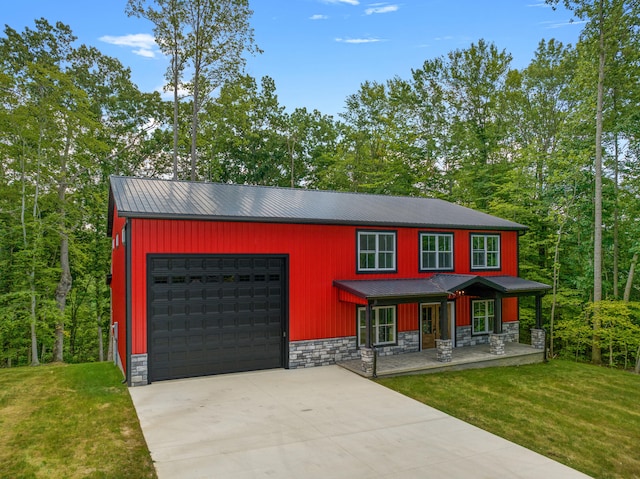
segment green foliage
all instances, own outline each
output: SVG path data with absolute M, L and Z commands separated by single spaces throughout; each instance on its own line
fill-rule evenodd
M 7 25 L 0 40 L 0 245 L 0 347 L 0 365 L 33 362 L 30 334 L 33 325 L 38 353 L 50 359 L 55 321 L 66 323 L 64 359 L 71 361 L 93 360 L 99 356 L 98 331 L 107 339 L 109 296 L 103 277 L 109 272 L 110 242 L 106 237 L 107 179 L 110 174 L 162 176 L 190 177 L 213 181 L 436 197 L 475 208 L 529 226 L 519 240 L 520 276 L 556 286 L 556 293 L 544 297 L 543 316 L 546 327 L 553 309 L 556 353 L 583 360 L 592 344 L 592 320 L 602 321 L 604 332 L 596 338 L 613 364 L 624 365 L 634 360 L 635 309 L 611 311 L 607 304 L 595 315 L 586 305 L 594 298 L 594 104 L 597 91 L 597 1 L 562 1 L 587 22 L 577 45 L 565 45 L 553 39 L 541 40 L 531 62 L 523 69 L 513 69 L 509 52 L 484 39 L 438 58 L 428 59 L 405 79 L 395 77 L 385 81 L 365 81 L 347 99 L 339 119 L 304 108 L 289 110 L 279 102 L 275 80 L 239 74 L 244 50 L 256 51 L 248 21 L 251 13 L 246 1 L 129 0 L 127 13 L 150 19 L 160 48 L 172 61 L 166 77 L 170 88 L 185 86 L 198 95 L 163 103 L 158 94 L 142 94 L 131 81 L 129 69 L 93 48 L 77 44 L 70 27 L 42 19 L 20 33 Z M 603 110 L 603 296 L 618 300 L 622 284 L 630 280 L 630 301 L 640 301 L 640 291 L 629 269 L 639 250 L 640 180 L 639 47 L 638 6 L 625 0 L 601 1 L 606 22 L 606 71 Z M 193 36 L 194 14 L 205 8 L 204 27 L 222 11 L 233 12 L 239 15 L 227 18 L 233 46 L 231 55 L 210 48 L 219 38 Z M 62 316 L 54 311 L 54 294 L 66 268 L 73 281 Z M 533 301 L 523 297 L 520 317 L 524 340 L 534 322 Z M 201 54 L 201 76 L 185 81 L 185 66 L 194 67 L 198 50 Z M 62 238 L 68 238 L 69 267 L 61 254 Z M 213 40 L 208 47 L 198 41 Z

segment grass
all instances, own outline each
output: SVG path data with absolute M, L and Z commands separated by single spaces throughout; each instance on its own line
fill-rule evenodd
M 155 478 L 156 474 L 130 397 L 119 370 L 112 363 L 88 363 L 72 365 L 55 365 L 0 369 L 0 478 Z
M 627 372 L 567 361 L 555 360 L 546 364 L 484 369 L 379 379 L 379 383 L 458 418 L 537 452 L 596 478 L 640 478 L 640 455 L 637 448 L 640 443 L 640 377 Z

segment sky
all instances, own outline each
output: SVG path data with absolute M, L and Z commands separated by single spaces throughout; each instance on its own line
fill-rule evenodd
M 256 42 L 263 54 L 247 57 L 246 73 L 258 79 L 268 75 L 274 79 L 280 104 L 290 110 L 301 107 L 335 116 L 342 112 L 347 96 L 356 93 L 364 81 L 384 82 L 394 77 L 409 79 L 412 69 L 419 69 L 425 61 L 458 49 L 465 49 L 483 39 L 510 53 L 513 57 L 512 68 L 525 68 L 532 59 L 540 40 L 554 38 L 562 42 L 575 44 L 583 25 L 560 6 L 555 11 L 541 0 L 407 0 L 382 2 L 358 0 L 249 0 L 254 13 L 251 22 Z M 51 23 L 61 21 L 70 26 L 79 43 L 95 46 L 104 54 L 115 57 L 132 70 L 132 80 L 144 91 L 162 90 L 168 59 L 162 55 L 153 41 L 152 26 L 147 20 L 127 16 L 125 12 L 126 0 L 5 0 L 0 11 L 0 23 L 20 32 L 26 27 L 34 28 L 34 19 L 44 17 Z

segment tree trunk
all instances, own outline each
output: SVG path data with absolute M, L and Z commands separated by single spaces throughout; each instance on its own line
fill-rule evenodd
M 60 312 L 55 328 L 54 356 L 52 360 L 62 362 L 63 360 L 64 332 L 64 319 L 66 304 L 66 298 L 72 286 L 72 276 L 70 271 L 69 254 L 69 241 L 65 231 L 60 231 L 61 238 L 60 253 L 61 277 L 55 292 L 56 303 Z
M 99 352 L 99 359 L 98 357 L 99 362 L 103 362 L 104 360 L 104 353 L 103 334 L 102 327 L 99 320 L 98 322 L 97 331 L 98 348 Z
M 638 253 L 634 253 L 632 258 L 626 283 L 623 298 L 623 302 L 629 302 L 634 275 L 635 267 L 637 263 L 638 259 Z
M 60 263 L 61 273 L 60 280 L 55 291 L 55 298 L 59 313 L 55 327 L 55 338 L 53 352 L 53 360 L 57 362 L 63 362 L 64 332 L 64 321 L 67 296 L 71 289 L 72 285 L 72 277 L 70 268 L 69 253 L 69 240 L 66 229 L 66 198 L 67 176 L 67 161 L 70 152 L 71 138 L 71 133 L 67 131 L 67 136 L 65 146 L 65 150 L 61 159 L 61 164 L 60 181 L 58 185 L 58 199 L 60 211 L 59 236 L 60 234 Z
M 174 98 L 173 111 L 173 180 L 178 180 L 178 133 L 179 111 L 179 78 L 177 65 L 178 65 L 177 53 L 174 53 L 174 58 L 171 60 L 174 64 L 174 72 L 173 77 L 174 89 L 173 93 Z
M 550 358 L 554 358 L 554 327 L 555 313 L 557 298 L 557 293 L 559 273 L 559 248 L 561 240 L 563 226 L 566 223 L 563 221 L 560 225 L 554 250 L 554 263 L 553 272 L 552 295 L 552 301 L 550 317 Z
M 28 273 L 29 279 L 30 303 L 30 328 L 31 350 L 31 358 L 30 365 L 37 366 L 40 364 L 38 356 L 36 326 L 37 316 L 36 307 L 37 305 L 35 283 L 35 269 L 33 257 L 36 253 L 32 251 L 32 264 L 31 269 Z M 21 222 L 23 237 L 23 243 L 26 250 L 29 245 L 28 241 L 25 216 L 26 216 L 26 183 L 24 158 L 22 161 L 22 172 L 21 179 L 22 183 L 21 202 Z M 37 209 L 34 205 L 34 222 L 36 219 Z M 36 182 L 36 193 L 39 186 Z M 37 195 L 34 201 L 37 202 Z
M 594 331 L 592 347 L 592 363 L 601 365 L 602 355 L 599 335 L 600 323 L 598 311 L 598 304 L 602 299 L 602 141 L 603 119 L 603 100 L 605 59 L 604 42 L 604 1 L 600 0 L 599 5 L 599 58 L 596 115 L 595 174 L 595 204 L 594 239 L 594 295 L 593 300 L 595 304 L 593 329 Z

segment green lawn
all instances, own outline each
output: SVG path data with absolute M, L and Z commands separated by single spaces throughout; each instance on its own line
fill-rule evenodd
M 597 478 L 640 478 L 640 377 L 627 372 L 567 361 L 555 360 L 545 364 L 473 370 L 414 376 L 378 379 L 378 382 L 401 393 Z
M 57 365 L 0 369 L 0 478 L 155 478 L 156 474 L 130 397 L 119 370 L 112 363 L 89 363 L 73 365 Z

